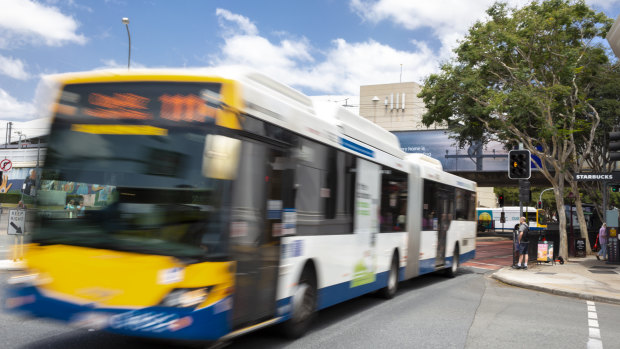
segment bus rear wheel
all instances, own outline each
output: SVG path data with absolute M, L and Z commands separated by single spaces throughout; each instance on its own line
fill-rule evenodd
M 452 263 L 450 267 L 446 269 L 445 270 L 445 276 L 451 278 L 455 277 L 458 271 L 460 261 L 459 260 L 460 253 L 458 244 L 456 244 L 454 249 Z
M 284 333 L 288 338 L 295 339 L 302 337 L 307 331 L 314 319 L 317 301 L 317 292 L 316 279 L 312 273 L 306 270 L 301 277 L 291 302 L 292 310 L 290 319 L 283 323 L 283 327 Z
M 380 291 L 381 296 L 387 299 L 390 299 L 394 297 L 397 291 L 398 283 L 398 257 L 396 253 L 392 259 L 391 266 L 388 275 L 387 286 Z

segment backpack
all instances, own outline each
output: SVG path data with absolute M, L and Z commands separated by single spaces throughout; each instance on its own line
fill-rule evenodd
M 521 242 L 529 242 L 529 226 L 525 223 L 520 226 L 525 228 L 523 228 L 523 235 L 521 239 Z

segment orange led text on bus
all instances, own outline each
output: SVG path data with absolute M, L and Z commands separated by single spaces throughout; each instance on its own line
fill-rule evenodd
M 161 117 L 167 119 L 175 121 L 194 121 L 205 122 L 206 117 L 215 118 L 216 116 L 216 111 L 214 108 L 208 107 L 203 99 L 195 95 L 189 95 L 185 96 L 181 95 L 169 95 L 165 94 L 158 98 L 161 103 Z
M 113 96 L 108 96 L 97 93 L 91 93 L 88 99 L 91 104 L 101 108 L 88 108 L 85 110 L 85 114 L 96 117 L 108 119 L 117 119 L 121 118 L 128 119 L 140 119 L 138 120 L 152 119 L 151 113 L 147 112 L 148 108 L 147 104 L 151 99 L 130 93 L 114 93 Z
M 85 114 L 95 117 L 109 119 L 130 119 L 145 120 L 153 118 L 153 114 L 149 112 L 148 103 L 152 100 L 148 98 L 130 93 L 114 93 L 111 97 L 97 93 L 91 93 L 88 99 L 90 103 L 99 108 L 85 108 Z M 216 118 L 216 109 L 207 106 L 203 99 L 195 95 L 173 95 L 163 94 L 158 99 L 161 103 L 160 117 L 168 120 L 192 122 L 193 121 L 204 122 L 207 117 L 212 118 Z

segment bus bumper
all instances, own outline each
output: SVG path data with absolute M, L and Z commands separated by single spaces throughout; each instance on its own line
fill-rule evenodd
M 3 304 L 8 311 L 16 312 L 22 315 L 59 320 L 75 327 L 101 330 L 125 335 L 154 338 L 178 340 L 203 341 L 214 341 L 225 335 L 231 331 L 229 319 L 232 306 L 232 297 L 228 296 L 213 304 L 197 310 L 185 308 L 162 307 L 158 306 L 135 309 L 103 308 L 93 304 L 78 304 L 47 296 L 34 286 L 13 286 L 8 288 Z

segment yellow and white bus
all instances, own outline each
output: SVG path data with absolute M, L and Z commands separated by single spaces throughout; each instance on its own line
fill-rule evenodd
M 453 276 L 461 262 L 475 256 L 475 183 L 444 172 L 439 161 L 423 156 L 403 154 L 395 136 L 370 122 L 332 104 L 316 102 L 297 91 L 254 72 L 194 70 L 116 70 L 65 74 L 47 77 L 42 84 L 51 90 L 51 113 L 53 120 L 45 163 L 37 189 L 38 220 L 26 252 L 27 273 L 11 278 L 6 308 L 32 315 L 65 321 L 73 325 L 144 337 L 207 341 L 224 340 L 271 324 L 280 324 L 291 337 L 302 336 L 317 310 L 379 289 L 388 298 L 394 296 L 399 281 L 437 270 Z

